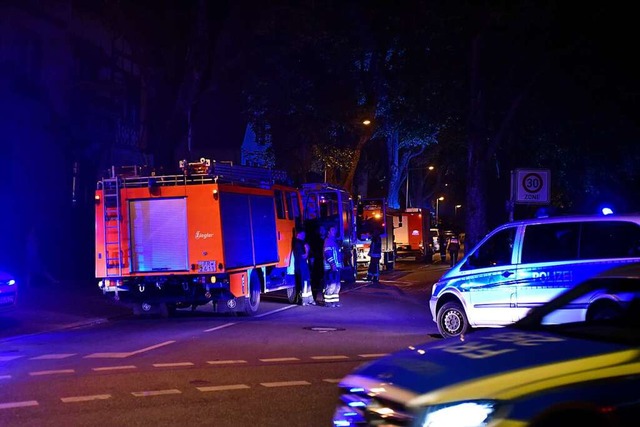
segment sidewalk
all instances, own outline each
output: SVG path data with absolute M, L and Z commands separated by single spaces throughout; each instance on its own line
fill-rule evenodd
M 105 322 L 111 318 L 127 315 L 131 313 L 128 308 L 120 306 L 102 294 L 97 285 L 91 282 L 76 282 L 64 281 L 57 284 L 45 284 L 28 289 L 23 287 L 19 289 L 17 309 L 4 313 L 0 313 L 0 341 L 15 337 Z

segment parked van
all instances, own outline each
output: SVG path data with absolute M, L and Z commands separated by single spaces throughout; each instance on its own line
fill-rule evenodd
M 474 327 L 498 327 L 512 323 L 522 318 L 531 309 L 541 305 L 557 295 L 590 277 L 603 271 L 626 263 L 640 262 L 640 215 L 610 216 L 582 216 L 536 219 L 517 221 L 505 224 L 492 231 L 434 284 L 430 304 L 431 314 L 441 334 L 446 337 L 459 335 Z M 586 316 L 593 315 L 598 307 L 590 307 Z

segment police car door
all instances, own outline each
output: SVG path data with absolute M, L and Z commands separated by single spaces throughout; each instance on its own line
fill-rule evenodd
M 467 258 L 461 268 L 461 273 L 468 273 L 463 285 L 466 289 L 469 300 L 467 313 L 470 323 L 477 326 L 505 325 L 513 322 L 516 299 L 515 293 L 516 265 L 514 261 L 514 250 L 518 227 L 510 226 L 496 231 L 486 238 Z
M 579 270 L 589 271 L 586 261 L 579 261 L 580 222 L 559 222 L 544 224 L 528 224 L 523 230 L 522 248 L 518 271 L 517 304 L 517 320 L 525 316 L 530 309 L 541 305 L 573 286 L 576 274 Z

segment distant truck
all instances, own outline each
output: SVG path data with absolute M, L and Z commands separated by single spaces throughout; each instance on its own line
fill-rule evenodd
M 356 219 L 356 237 L 357 259 L 358 265 L 367 268 L 371 259 L 368 254 L 371 242 L 371 237 L 376 230 L 380 235 L 382 243 L 382 256 L 380 260 L 381 270 L 393 270 L 395 266 L 394 225 L 393 216 L 387 213 L 387 207 L 385 198 L 369 198 L 360 200 L 357 206 Z
M 433 247 L 429 226 L 429 211 L 424 211 L 420 208 L 409 208 L 404 211 L 396 211 L 393 218 L 396 247 L 396 254 L 398 258 L 405 257 L 412 257 L 418 260 L 424 260 L 429 261 L 432 259 Z
M 95 194 L 95 275 L 103 292 L 131 306 L 136 314 L 154 312 L 166 316 L 178 308 L 192 308 L 212 302 L 214 308 L 251 315 L 257 312 L 262 293 L 286 289 L 290 302 L 296 299 L 294 274 L 288 269 L 295 226 L 301 223 L 302 210 L 300 193 L 297 189 L 275 183 L 279 178 L 275 172 L 267 169 L 228 165 L 202 159 L 195 163 L 180 162 L 181 173 L 174 175 L 157 175 L 143 172 L 141 168 L 131 168 L 121 172 L 112 167 L 110 174 L 98 182 Z

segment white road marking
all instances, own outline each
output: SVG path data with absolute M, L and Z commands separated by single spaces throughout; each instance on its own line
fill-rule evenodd
M 131 352 L 132 355 L 138 354 L 149 351 L 154 350 L 158 348 L 172 344 L 176 342 L 175 340 L 171 340 L 165 342 L 148 347 L 138 350 Z
M 35 357 L 30 358 L 29 360 L 54 360 L 67 358 L 76 355 L 76 353 L 67 353 L 65 354 L 47 354 Z
M 218 330 L 235 325 L 237 323 L 227 323 L 219 326 L 204 330 L 203 332 L 209 332 Z
M 349 359 L 349 357 L 344 355 L 328 355 L 324 356 L 312 356 L 311 359 L 318 360 L 340 360 Z
M 92 368 L 92 370 L 97 371 L 110 371 L 121 370 L 136 369 L 138 368 L 134 365 L 120 365 L 122 366 L 118 366 L 100 367 Z
M 106 400 L 111 398 L 112 396 L 109 394 L 105 394 L 101 395 L 78 396 L 72 397 L 64 397 L 60 399 L 64 403 L 74 403 L 91 401 L 98 400 Z
M 126 353 L 122 352 L 117 352 L 95 353 L 84 356 L 84 358 L 125 358 L 134 355 L 149 351 L 168 345 L 172 344 L 176 342 L 175 340 L 171 340 L 138 350 Z
M 0 380 L 5 379 L 10 379 L 11 377 L 11 375 L 0 375 Z
M 0 362 L 4 362 L 14 360 L 22 357 L 24 356 L 0 356 Z
M 247 389 L 251 388 L 247 385 L 243 384 L 237 384 L 233 385 L 213 386 L 200 387 L 196 387 L 199 391 L 204 392 L 224 391 L 231 390 Z
M 284 357 L 282 358 L 274 358 L 262 359 L 258 359 L 262 362 L 278 362 L 293 361 L 297 361 L 301 360 L 295 357 Z
M 380 353 L 376 354 L 362 354 L 358 355 L 359 357 L 364 358 L 377 358 L 381 357 L 386 356 L 389 354 L 387 353 Z
M 0 403 L 0 409 L 6 409 L 22 407 L 38 406 L 40 404 L 36 401 L 23 401 L 21 402 L 14 402 Z
M 216 365 L 235 364 L 240 364 L 247 363 L 247 361 L 245 360 L 221 360 L 217 361 L 208 361 L 205 363 L 212 365 Z
M 273 314 L 283 311 L 293 308 L 298 307 L 298 305 L 290 305 L 271 311 L 258 315 L 254 316 L 254 318 L 259 318 L 267 316 Z
M 280 387 L 295 386 L 310 385 L 312 384 L 306 381 L 286 381 L 284 382 L 276 382 L 260 383 L 262 386 L 267 387 Z
M 340 379 L 323 379 L 322 381 L 329 383 L 336 384 L 334 383 L 338 383 L 342 380 Z
M 111 353 L 93 353 L 83 357 L 86 358 L 124 358 L 128 357 L 132 355 L 132 353 L 117 353 L 113 352 Z
M 152 365 L 155 367 L 161 368 L 168 367 L 177 367 L 194 366 L 194 363 L 190 362 L 176 362 L 172 363 L 156 363 Z
M 143 391 L 139 392 L 132 392 L 131 394 L 136 397 L 146 397 L 153 396 L 166 395 L 179 394 L 183 393 L 179 390 L 175 389 L 169 389 L 167 390 Z
M 54 370 L 38 371 L 30 372 L 29 375 L 32 376 L 56 375 L 59 374 L 68 374 L 75 373 L 75 369 L 66 369 L 64 370 Z

